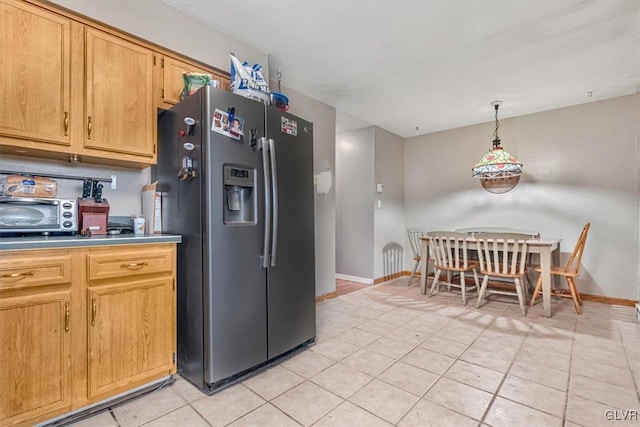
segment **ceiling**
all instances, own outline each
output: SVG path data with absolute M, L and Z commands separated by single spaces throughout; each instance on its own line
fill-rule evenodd
M 633 0 L 498 1 L 308 0 L 242 0 L 163 0 L 169 4 L 223 32 L 269 55 L 269 71 L 271 78 L 281 69 L 283 85 L 333 106 L 339 111 L 338 125 L 343 129 L 373 124 L 404 137 L 490 121 L 493 117 L 492 100 L 503 100 L 499 117 L 504 118 L 635 93 L 640 90 L 640 2 Z

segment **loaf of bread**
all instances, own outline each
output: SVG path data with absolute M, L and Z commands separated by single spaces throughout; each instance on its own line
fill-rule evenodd
M 33 197 L 54 198 L 57 194 L 57 181 L 46 178 L 34 176 L 20 175 L 8 175 L 2 185 L 2 191 L 4 195 L 18 197 Z

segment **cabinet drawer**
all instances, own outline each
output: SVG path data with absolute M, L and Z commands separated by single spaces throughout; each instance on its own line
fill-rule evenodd
M 151 274 L 168 273 L 172 271 L 172 250 L 169 248 L 151 248 L 128 250 L 121 248 L 117 248 L 120 250 L 111 250 L 107 252 L 91 253 L 87 254 L 87 277 L 88 281 L 104 280 L 105 279 L 130 277 Z
M 3 253 L 0 259 L 0 290 L 10 290 L 25 289 L 33 287 L 59 284 L 70 283 L 71 279 L 70 256 L 67 250 L 62 251 L 32 252 L 27 251 Z

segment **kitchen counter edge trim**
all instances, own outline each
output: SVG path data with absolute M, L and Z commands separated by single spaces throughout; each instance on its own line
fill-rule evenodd
M 181 235 L 163 234 L 155 235 L 116 235 L 84 237 L 80 236 L 49 236 L 27 237 L 4 237 L 0 238 L 0 251 L 28 249 L 62 248 L 75 247 L 101 246 L 114 245 L 139 244 L 164 243 L 181 243 L 182 239 Z

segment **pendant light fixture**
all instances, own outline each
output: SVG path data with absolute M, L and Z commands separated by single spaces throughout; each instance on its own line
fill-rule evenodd
M 493 147 L 472 169 L 472 176 L 479 179 L 484 189 L 489 192 L 496 194 L 500 194 L 505 193 L 511 190 L 518 184 L 523 168 L 523 164 L 507 153 L 500 144 L 501 141 L 498 135 L 499 124 L 498 115 L 498 111 L 501 101 L 495 101 L 491 103 L 495 110 L 495 125 Z

